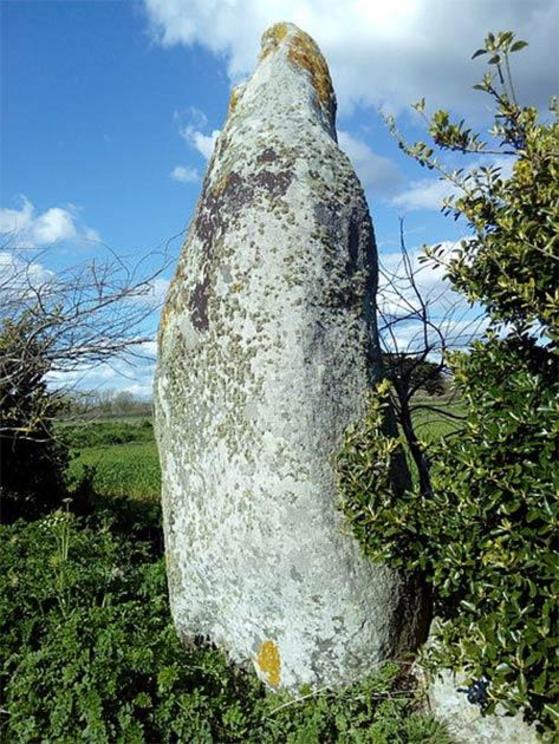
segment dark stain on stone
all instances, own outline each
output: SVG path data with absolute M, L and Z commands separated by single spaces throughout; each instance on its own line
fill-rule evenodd
M 256 189 L 264 189 L 272 199 L 283 197 L 293 179 L 293 173 L 287 170 L 277 171 L 263 170 L 248 178 L 244 178 L 234 171 L 225 176 L 223 182 L 219 183 L 210 191 L 209 183 L 205 183 L 203 196 L 196 219 L 196 234 L 203 244 L 206 255 L 211 257 L 213 244 L 219 233 L 223 233 L 235 216 L 252 202 Z M 268 152 L 267 160 L 278 157 L 270 147 L 263 154 Z
M 259 187 L 267 191 L 272 198 L 278 198 L 284 196 L 293 179 L 293 173 L 287 170 L 277 171 L 263 170 L 254 177 L 254 183 Z
M 318 227 L 326 230 L 329 236 L 333 237 L 336 235 L 338 228 L 338 222 L 336 214 L 331 204 L 322 202 L 318 202 L 313 209 L 315 221 Z
M 265 148 L 259 156 L 258 155 L 257 162 L 260 163 L 266 163 L 273 162 L 277 160 L 278 156 L 274 149 L 270 147 Z
M 224 179 L 223 183 L 217 185 L 212 191 L 207 180 L 204 185 L 203 197 L 200 203 L 195 221 L 196 234 L 203 245 L 204 252 L 208 258 L 212 257 L 214 243 L 227 228 L 231 217 L 250 202 L 252 192 L 250 188 L 236 172 L 231 172 Z
M 205 331 L 209 328 L 208 313 L 209 275 L 205 275 L 202 281 L 195 286 L 190 298 L 189 304 L 192 322 L 196 329 L 200 331 Z
M 215 149 L 215 153 L 217 158 L 221 158 L 223 154 L 229 145 L 229 138 L 223 135 L 219 138 L 217 147 Z
M 354 273 L 358 266 L 360 242 L 360 234 L 359 223 L 356 213 L 352 212 L 349 222 L 348 231 L 348 260 L 346 266 L 348 273 Z
M 200 205 L 199 212 L 195 222 L 197 238 L 202 242 L 205 254 L 211 255 L 212 246 L 217 234 L 221 232 L 226 225 L 221 207 L 221 199 L 208 192 L 206 197 Z
M 325 253 L 323 266 L 328 272 L 330 278 L 324 296 L 326 303 L 332 308 L 346 310 L 354 306 L 358 299 L 358 287 L 354 285 L 351 277 L 358 270 L 360 261 L 360 252 L 364 237 L 362 221 L 362 214 L 357 210 L 352 212 L 348 223 L 344 224 L 345 218 L 340 213 L 339 205 L 334 202 L 319 202 L 314 207 L 314 217 L 318 232 L 324 246 Z
M 277 171 L 263 170 L 248 178 L 242 178 L 235 170 L 229 173 L 211 189 L 208 178 L 205 180 L 202 200 L 199 204 L 195 221 L 195 232 L 202 245 L 208 264 L 203 280 L 195 286 L 191 294 L 189 305 L 193 324 L 199 330 L 208 330 L 208 314 L 207 310 L 211 278 L 217 269 L 214 258 L 214 249 L 218 241 L 226 232 L 239 213 L 251 204 L 258 189 L 263 190 L 273 199 L 278 199 L 285 194 L 293 178 L 293 173 L 287 170 Z M 269 153 L 276 157 L 274 151 L 268 148 Z
M 207 178 L 204 185 L 204 195 L 199 205 L 195 223 L 196 235 L 202 244 L 204 254 L 209 261 L 209 265 L 205 272 L 203 280 L 196 285 L 191 294 L 189 304 L 193 324 L 198 330 L 203 331 L 207 330 L 209 325 L 208 312 L 209 289 L 212 275 L 217 271 L 212 261 L 215 244 L 228 228 L 231 220 L 242 208 L 249 204 L 252 198 L 253 188 L 243 180 L 239 174 L 233 171 L 225 176 L 222 182 L 211 189 Z
M 363 253 L 363 262 L 366 273 L 366 291 L 373 299 L 376 294 L 378 279 L 378 260 L 376 242 L 372 222 L 367 210 L 361 218 L 361 233 L 360 237 L 361 249 Z
M 226 204 L 236 210 L 241 207 L 245 206 L 250 203 L 253 193 L 249 183 L 248 183 L 237 173 L 233 171 L 227 177 L 225 185 L 220 196 L 222 205 Z

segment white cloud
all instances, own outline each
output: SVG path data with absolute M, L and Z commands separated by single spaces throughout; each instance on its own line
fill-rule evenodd
M 204 112 L 194 106 L 190 106 L 184 111 L 175 111 L 174 115 L 174 119 L 178 122 L 179 132 L 182 138 L 206 160 L 211 158 L 216 141 L 221 131 L 216 128 L 208 134 L 208 119 Z
M 108 361 L 92 365 L 83 365 L 68 371 L 58 370 L 48 373 L 46 379 L 53 388 L 75 391 L 106 390 L 112 390 L 117 392 L 128 391 L 139 397 L 151 398 L 157 350 L 157 342 L 155 338 L 147 340 L 135 346 L 135 356 L 116 357 Z
M 93 228 L 85 227 L 83 229 L 83 237 L 88 241 L 96 242 L 100 242 L 101 238 L 99 232 Z
M 149 380 L 142 383 L 136 383 L 125 385 L 121 388 L 119 388 L 119 392 L 126 392 L 130 393 L 135 397 L 148 400 L 152 398 L 153 394 L 153 387 L 152 374 Z
M 74 220 L 74 216 L 68 211 L 61 208 L 55 207 L 47 210 L 33 221 L 32 231 L 34 243 L 38 245 L 48 245 L 63 240 L 68 240 L 76 237 L 78 233 Z
M 18 275 L 25 271 L 29 273 L 40 281 L 45 280 L 53 275 L 51 271 L 48 270 L 38 262 L 32 261 L 24 261 L 14 253 L 10 251 L 0 251 L 0 274 L 3 279 L 12 276 Z
M 436 210 L 441 210 L 443 199 L 455 193 L 455 189 L 447 181 L 428 178 L 414 181 L 411 182 L 409 188 L 399 194 L 392 199 L 392 203 L 396 206 L 410 211 L 419 209 Z
M 178 165 L 171 171 L 170 176 L 173 180 L 183 183 L 192 183 L 196 182 L 200 179 L 200 175 L 197 169 L 192 167 Z
M 431 210 L 438 210 L 442 208 L 444 199 L 458 192 L 458 188 L 446 179 L 423 178 L 411 182 L 408 188 L 391 199 L 393 205 L 409 211 L 422 209 Z M 476 162 L 470 163 L 468 171 L 483 165 L 500 168 L 500 177 L 507 180 L 512 174 L 515 158 L 508 156 L 486 156 L 478 158 Z
M 392 160 L 383 156 L 376 154 L 366 143 L 343 130 L 338 131 L 338 142 L 340 147 L 349 157 L 365 190 L 381 193 L 385 196 L 402 182 L 402 176 L 398 168 Z
M 113 390 L 117 392 L 128 391 L 139 397 L 150 398 L 152 394 L 153 378 L 155 367 L 154 355 L 156 342 L 146 342 L 146 357 L 136 358 L 132 364 L 118 359 L 93 366 L 89 366 L 67 372 L 59 371 L 49 373 L 46 378 L 51 386 L 58 389 L 87 391 Z
M 156 356 L 157 352 L 157 339 L 152 340 L 143 342 L 141 346 L 142 351 L 148 356 L 154 360 Z
M 485 63 L 470 60 L 471 53 L 479 47 L 486 32 L 510 29 L 531 44 L 513 63 L 516 85 L 521 98 L 543 107 L 556 90 L 559 61 L 556 41 L 558 33 L 558 6 L 556 0 L 453 0 L 380 0 L 354 0 L 342 3 L 337 0 L 212 0 L 143 0 L 154 35 L 163 46 L 200 44 L 226 61 L 229 78 L 235 82 L 253 69 L 259 49 L 260 36 L 267 27 L 279 21 L 292 21 L 314 37 L 321 47 L 329 63 L 342 110 L 346 111 L 358 102 L 398 110 L 424 95 L 432 105 L 455 108 L 461 111 L 483 106 L 483 95 L 468 90 L 480 75 Z
M 35 248 L 69 240 L 83 239 L 90 240 L 99 240 L 99 234 L 93 229 L 80 225 L 77 215 L 78 209 L 71 204 L 68 208 L 52 207 L 37 215 L 33 205 L 27 197 L 21 196 L 21 209 L 0 208 L 0 234 L 7 236 L 5 240 L 8 247 L 14 242 L 21 248 Z
M 164 300 L 170 284 L 170 280 L 162 277 L 157 277 L 151 281 L 149 286 L 148 291 L 145 295 L 138 296 L 133 299 L 142 303 L 147 301 L 150 306 L 157 308 L 161 306 Z
M 33 290 L 41 288 L 54 278 L 54 274 L 40 263 L 27 256 L 24 260 L 13 251 L 0 251 L 0 312 L 9 314 L 14 306 L 19 312 L 22 303 L 29 299 L 33 299 L 34 295 Z
M 449 350 L 466 348 L 475 338 L 479 338 L 488 326 L 488 317 L 479 305 L 472 306 L 462 294 L 455 292 L 445 276 L 445 268 L 431 261 L 425 262 L 420 260 L 424 253 L 423 248 L 416 247 L 408 251 L 409 266 L 406 270 L 401 252 L 381 254 L 379 258 L 379 289 L 377 298 L 378 308 L 379 334 L 385 350 L 409 353 L 424 351 L 426 342 L 429 347 L 429 358 L 434 361 L 439 360 L 445 348 Z M 466 237 L 456 241 L 442 241 L 440 245 L 442 258 L 447 259 L 460 245 L 460 241 L 471 239 Z M 424 313 L 416 291 L 427 309 Z M 421 319 L 428 317 L 429 323 L 426 327 Z M 412 275 L 416 290 L 409 280 Z
M 19 233 L 29 228 L 33 219 L 33 206 L 26 197 L 22 197 L 22 205 L 20 210 L 5 208 L 0 208 L 0 234 L 4 234 Z
M 448 351 L 466 349 L 475 339 L 479 339 L 487 328 L 489 322 L 487 317 L 472 314 L 467 318 L 461 316 L 457 318 L 451 317 L 433 320 L 444 340 L 443 344 L 438 332 L 432 327 L 427 328 L 427 343 L 430 349 L 428 356 L 431 361 L 439 362 L 444 349 Z M 402 322 L 395 325 L 392 334 L 382 334 L 384 342 L 383 347 L 386 351 L 411 354 L 423 351 L 425 346 L 424 326 L 418 322 Z
M 209 160 L 213 153 L 215 143 L 220 133 L 220 130 L 213 130 L 208 136 L 202 132 L 195 129 L 191 124 L 181 129 L 180 133 L 183 138 L 192 146 L 207 160 Z

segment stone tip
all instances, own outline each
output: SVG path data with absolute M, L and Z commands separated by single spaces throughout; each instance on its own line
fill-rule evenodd
M 298 27 L 291 23 L 285 22 L 279 22 L 274 24 L 264 31 L 261 38 L 261 57 L 265 57 L 272 51 L 276 49 L 288 36 L 292 36 L 296 33 L 301 31 Z
M 297 67 L 306 70 L 309 75 L 320 104 L 329 114 L 333 118 L 335 114 L 336 102 L 328 65 L 318 46 L 311 36 L 292 23 L 286 22 L 279 22 L 268 28 L 261 37 L 261 45 L 260 62 L 282 47 L 287 47 L 287 59 Z

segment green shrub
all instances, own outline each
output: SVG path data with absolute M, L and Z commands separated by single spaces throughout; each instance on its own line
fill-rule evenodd
M 390 489 L 389 458 L 398 441 L 382 437 L 382 396 L 374 399 L 367 420 L 348 432 L 338 466 L 344 510 L 366 554 L 396 566 L 421 571 L 432 587 L 435 613 L 441 620 L 426 659 L 428 666 L 464 669 L 474 681 L 483 675 L 491 680 L 489 713 L 499 701 L 512 713 L 522 709 L 527 720 L 537 720 L 549 732 L 555 729 L 559 715 L 559 678 L 557 600 L 559 593 L 559 559 L 557 548 L 559 474 L 556 457 L 558 426 L 556 405 L 559 389 L 552 367 L 535 343 L 491 340 L 488 344 L 477 343 L 469 355 L 456 355 L 452 361 L 467 409 L 466 425 L 459 436 L 447 438 L 430 448 L 433 495 L 427 499 L 416 490 L 398 496 Z M 543 358 L 538 373 L 534 372 L 534 356 Z
M 500 702 L 510 713 L 520 711 L 552 739 L 559 734 L 559 679 L 557 598 L 559 594 L 557 434 L 559 293 L 557 289 L 557 238 L 559 226 L 559 166 L 557 101 L 551 102 L 549 120 L 539 122 L 537 109 L 518 105 L 511 74 L 510 55 L 526 46 L 510 32 L 486 35 L 485 46 L 473 56 L 488 55 L 489 70 L 477 88 L 487 93 L 495 109 L 489 142 L 441 109 L 428 120 L 423 99 L 413 107 L 427 120 L 434 147 L 420 141 L 411 146 L 400 138 L 400 146 L 420 164 L 435 171 L 452 186 L 453 194 L 444 201 L 443 211 L 465 221 L 470 233 L 450 255 L 439 245 L 425 252 L 469 302 L 481 302 L 486 311 L 489 331 L 467 353 L 449 358 L 467 415 L 462 431 L 428 447 L 431 490 L 395 495 L 387 479 L 387 453 L 396 446 L 394 440 L 383 441 L 379 422 L 382 400 L 376 402 L 368 420 L 348 435 L 340 461 L 340 482 L 344 509 L 368 556 L 422 572 L 431 585 L 436 614 L 441 620 L 427 659 L 433 667 L 463 668 L 473 680 L 485 676 L 490 680 L 488 713 Z M 446 150 L 477 156 L 472 169 L 447 170 L 439 155 Z M 480 165 L 479 157 L 487 153 L 514 155 L 511 178 L 504 178 L 499 165 Z
M 4 319 L 0 329 L 0 521 L 9 522 L 19 517 L 34 518 L 60 504 L 65 494 L 64 473 L 68 460 L 68 448 L 54 437 L 54 419 L 63 408 L 63 400 L 47 388 L 45 377 L 52 367 L 48 355 L 48 339 L 41 330 L 41 325 L 30 312 L 24 312 L 18 320 Z
M 232 742 L 321 744 L 325 742 L 426 743 L 443 744 L 449 740 L 442 726 L 418 711 L 417 695 L 396 664 L 388 664 L 362 683 L 334 693 L 325 691 L 296 700 L 286 693 L 268 695 L 254 674 L 229 665 L 223 652 L 196 643 L 186 648 L 178 641 L 170 618 L 163 561 L 155 556 L 151 545 L 135 537 L 115 534 L 109 525 L 98 520 L 85 523 L 72 515 L 56 512 L 41 521 L 0 527 L 0 684 L 5 691 L 0 737 L 3 741 L 112 742 Z

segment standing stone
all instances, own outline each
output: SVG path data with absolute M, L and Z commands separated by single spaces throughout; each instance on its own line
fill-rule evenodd
M 249 83 L 233 90 L 226 123 L 216 145 L 197 208 L 163 312 L 159 332 L 159 357 L 155 384 L 156 432 L 162 467 L 164 528 L 171 606 L 178 633 L 185 639 L 201 634 L 225 649 L 236 662 L 252 661 L 260 677 L 272 688 L 342 684 L 363 676 L 378 662 L 413 644 L 418 636 L 419 599 L 395 572 L 364 560 L 338 509 L 333 461 L 347 426 L 364 415 L 367 391 L 378 370 L 379 355 L 373 303 L 376 286 L 376 255 L 372 227 L 363 191 L 349 161 L 336 144 L 335 99 L 327 64 L 312 39 L 293 25 L 281 23 L 264 33 L 260 60 Z

